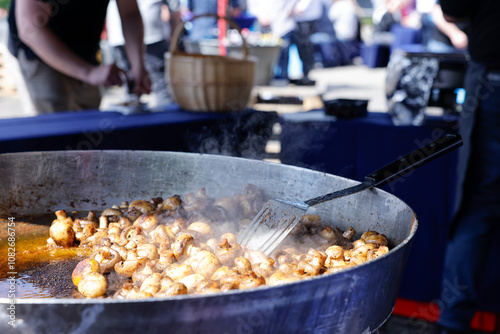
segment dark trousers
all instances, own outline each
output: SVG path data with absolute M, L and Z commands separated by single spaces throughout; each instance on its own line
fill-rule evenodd
M 281 53 L 277 69 L 276 77 L 282 79 L 288 79 L 288 74 L 289 50 L 290 44 L 295 44 L 302 62 L 302 70 L 305 79 L 308 75 L 309 71 L 314 67 L 314 46 L 309 37 L 316 32 L 317 20 L 311 21 L 297 22 L 297 26 L 295 30 L 286 34 L 287 35 L 282 36 L 284 43 Z
M 316 20 L 312 21 L 297 22 L 297 28 L 293 31 L 292 36 L 292 43 L 296 44 L 299 55 L 303 65 L 303 71 L 304 77 L 307 77 L 309 72 L 314 66 L 314 46 L 310 39 L 311 35 L 316 32 L 317 22 Z
M 467 94 L 461 120 L 461 130 L 465 144 L 461 150 L 460 163 L 462 167 L 468 162 L 465 177 L 462 205 L 452 225 L 446 250 L 442 286 L 440 325 L 454 329 L 467 330 L 477 307 L 478 291 L 484 275 L 494 236 L 500 225 L 500 74 L 488 72 L 484 67 L 471 61 L 466 79 L 466 90 Z

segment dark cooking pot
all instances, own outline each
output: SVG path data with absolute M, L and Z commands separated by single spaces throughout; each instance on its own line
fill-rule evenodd
M 394 306 L 403 269 L 411 240 L 417 228 L 416 218 L 411 208 L 394 196 L 376 188 L 318 205 L 315 209 L 325 223 L 345 229 L 352 225 L 358 232 L 375 230 L 388 236 L 391 241 L 391 252 L 367 263 L 333 274 L 324 275 L 277 287 L 268 287 L 206 295 L 139 300 L 20 299 L 16 301 L 17 330 L 7 325 L 9 298 L 0 298 L 0 329 L 2 333 L 114 333 L 121 332 L 204 333 L 370 333 L 380 327 L 390 315 Z M 230 157 L 167 152 L 111 151 L 62 151 L 58 152 L 7 154 L 0 155 L 0 217 L 46 213 L 61 209 L 96 210 L 126 200 L 188 193 L 205 186 L 208 195 L 215 197 L 241 192 L 248 183 L 256 184 L 268 197 L 301 200 L 357 184 L 352 180 L 296 167 Z

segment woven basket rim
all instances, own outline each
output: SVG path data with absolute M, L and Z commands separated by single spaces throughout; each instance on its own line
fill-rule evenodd
M 171 55 L 169 59 L 171 61 L 177 61 L 181 60 L 188 61 L 199 61 L 199 60 L 216 62 L 235 63 L 242 63 L 257 64 L 257 58 L 253 56 L 250 56 L 244 59 L 240 58 L 225 56 L 216 55 L 194 54 L 183 53 L 179 54 Z
M 197 86 L 232 86 L 230 87 L 239 86 L 248 86 L 250 82 L 233 83 L 229 82 L 228 83 L 214 82 L 199 82 L 179 81 L 171 81 L 176 84 L 180 84 L 184 86 L 196 87 Z

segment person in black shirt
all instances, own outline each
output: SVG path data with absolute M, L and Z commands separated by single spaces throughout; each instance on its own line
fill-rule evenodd
M 99 107 L 101 97 L 97 86 L 122 85 L 124 72 L 115 65 L 100 66 L 97 59 L 101 34 L 104 24 L 108 0 L 78 0 L 64 1 L 30 0 L 17 1 L 12 0 L 9 18 L 10 35 L 9 40 L 9 49 L 17 58 L 31 98 L 38 113 L 47 113 L 70 110 L 95 109 Z M 150 83 L 144 65 L 144 46 L 142 41 L 143 29 L 141 17 L 135 0 L 118 0 L 127 50 L 132 66 L 132 78 L 127 79 L 134 82 L 136 93 L 150 93 Z
M 470 324 L 477 307 L 479 286 L 481 286 L 494 237 L 500 225 L 500 50 L 500 0 L 441 0 L 441 7 L 446 19 L 452 22 L 469 22 L 468 30 L 470 61 L 465 82 L 466 94 L 464 106 L 460 121 L 460 131 L 464 139 L 464 145 L 459 152 L 459 184 L 463 192 L 458 212 L 452 224 L 446 250 L 442 286 L 441 312 L 438 321 L 442 328 L 442 333 L 470 333 Z M 498 295 L 499 291 L 489 291 L 489 293 Z
M 468 39 L 466 33 L 467 23 L 461 23 L 457 24 L 449 22 L 445 20 L 439 2 L 434 5 L 434 6 L 431 12 L 432 22 L 430 39 L 427 43 L 426 51 L 440 53 L 452 53 L 465 52 L 468 45 Z

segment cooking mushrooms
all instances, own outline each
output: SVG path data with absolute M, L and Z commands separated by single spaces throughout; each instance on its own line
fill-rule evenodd
M 100 264 L 100 272 L 104 273 L 108 273 L 112 271 L 114 267 L 121 259 L 120 254 L 115 250 L 109 247 L 100 247 L 91 257 Z
M 86 259 L 81 261 L 77 264 L 77 265 L 73 271 L 72 276 L 72 280 L 74 285 L 77 286 L 82 278 L 89 273 L 98 272 L 100 268 L 99 264 L 96 260 L 89 258 Z
M 107 288 L 107 283 L 106 279 L 103 275 L 96 272 L 92 272 L 82 277 L 78 285 L 78 291 L 84 296 L 90 298 L 95 298 L 103 296 L 106 292 Z
M 257 288 L 262 285 L 277 285 L 289 283 L 308 277 L 336 272 L 381 257 L 389 251 L 389 241 L 386 236 L 375 231 L 366 231 L 356 239 L 357 232 L 351 227 L 343 231 L 324 223 L 320 216 L 309 214 L 304 216 L 294 231 L 270 257 L 257 250 L 252 250 L 238 244 L 237 234 L 261 208 L 265 201 L 258 188 L 250 184 L 243 193 L 214 199 L 208 196 L 206 190 L 202 189 L 184 196 L 156 197 L 148 201 L 140 199 L 122 203 L 103 210 L 99 217 L 92 211 L 85 217 L 70 218 L 64 210 L 56 211 L 56 219 L 51 226 L 49 244 L 68 247 L 78 244 L 91 250 L 92 255 L 78 264 L 72 274 L 73 283 L 84 297 L 90 298 L 105 297 L 130 299 L 137 298 L 167 297 L 177 295 L 219 293 L 232 290 Z
M 53 221 L 53 222 L 49 230 L 50 236 L 54 243 L 59 246 L 68 247 L 74 244 L 75 238 L 75 232 L 73 228 L 73 220 L 68 216 L 64 210 L 60 210 L 56 212 L 57 219 Z

